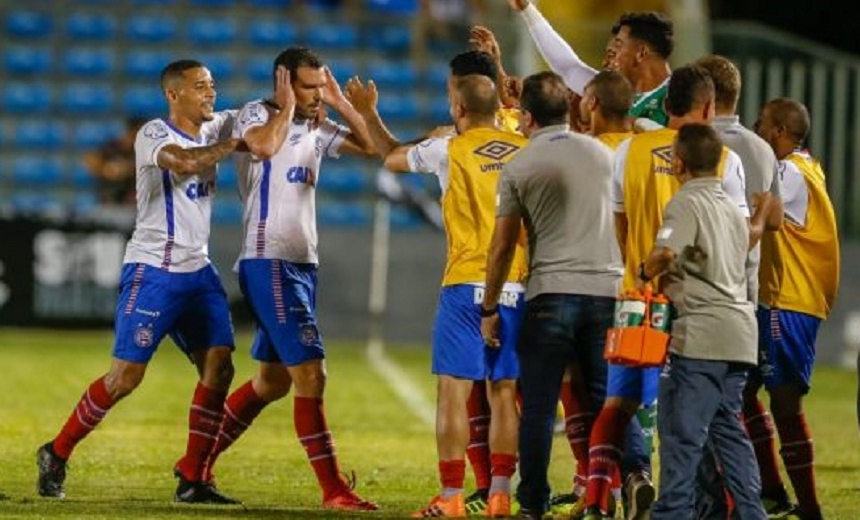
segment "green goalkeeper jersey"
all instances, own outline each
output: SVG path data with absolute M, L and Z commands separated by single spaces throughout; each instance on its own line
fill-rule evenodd
M 655 89 L 648 92 L 638 93 L 635 96 L 633 105 L 628 112 L 631 117 L 638 118 L 644 118 L 649 119 L 663 126 L 667 126 L 669 118 L 664 106 L 664 100 L 667 93 L 668 83 L 668 79 Z

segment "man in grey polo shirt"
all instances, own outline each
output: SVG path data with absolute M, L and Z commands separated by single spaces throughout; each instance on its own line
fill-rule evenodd
M 705 452 L 705 444 L 710 442 L 720 463 L 739 518 L 754 520 L 767 518 L 759 497 L 761 480 L 754 466 L 755 455 L 751 444 L 738 419 L 748 370 L 757 363 L 757 328 L 753 305 L 747 297 L 745 266 L 750 240 L 749 228 L 745 216 L 723 190 L 716 171 L 724 145 L 715 130 L 707 125 L 692 123 L 680 128 L 673 148 L 672 171 L 682 186 L 666 207 L 654 248 L 639 270 L 640 285 L 665 273 L 665 293 L 674 303 L 677 315 L 673 321 L 669 358 L 660 377 L 659 390 L 658 430 L 661 462 L 659 495 L 651 514 L 651 520 L 686 518 L 695 518 L 694 503 L 696 470 Z
M 592 137 L 573 133 L 568 128 L 569 100 L 563 78 L 551 72 L 542 72 L 525 78 L 521 98 L 522 128 L 530 143 L 505 165 L 499 182 L 497 216 L 489 253 L 483 304 L 482 334 L 489 346 L 499 345 L 497 305 L 523 221 L 528 234 L 529 268 L 525 315 L 518 346 L 522 400 L 519 448 L 521 481 L 517 493 L 523 517 L 538 518 L 547 510 L 550 491 L 547 478 L 554 420 L 563 373 L 569 364 L 582 379 L 597 410 L 605 398 L 606 365 L 602 357 L 607 329 L 612 326 L 615 300 L 624 268 L 615 238 L 611 199 L 612 152 Z

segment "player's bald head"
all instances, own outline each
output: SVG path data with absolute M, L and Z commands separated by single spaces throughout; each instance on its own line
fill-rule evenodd
M 778 98 L 768 102 L 765 106 L 765 109 L 770 116 L 772 123 L 778 127 L 784 127 L 787 133 L 793 138 L 796 143 L 801 143 L 807 138 L 810 128 L 810 117 L 807 109 L 803 104 L 792 99 L 786 98 Z
M 177 82 L 181 82 L 183 80 L 185 72 L 192 69 L 204 67 L 203 63 L 196 60 L 186 59 L 171 62 L 161 71 L 160 82 L 162 90 L 166 90 L 175 86 Z
M 477 74 L 471 74 L 457 78 L 453 86 L 454 101 L 462 105 L 467 114 L 482 116 L 494 116 L 500 105 L 499 98 L 495 83 L 486 76 Z

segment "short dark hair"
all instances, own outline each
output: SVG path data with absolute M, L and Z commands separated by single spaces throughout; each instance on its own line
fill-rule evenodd
M 491 55 L 483 51 L 471 50 L 456 55 L 449 63 L 451 75 L 455 77 L 461 77 L 474 74 L 485 76 L 497 83 L 498 78 L 498 69 Z
M 273 66 L 273 79 L 279 66 L 284 66 L 290 74 L 291 81 L 295 81 L 297 74 L 297 69 L 303 66 L 317 69 L 323 67 L 324 63 L 321 58 L 307 47 L 299 46 L 293 46 L 284 50 L 275 58 Z
M 672 116 L 683 116 L 692 111 L 695 107 L 700 106 L 712 99 L 714 92 L 714 84 L 708 71 L 697 65 L 685 65 L 674 70 L 671 74 L 664 103 L 666 111 Z
M 194 68 L 198 68 L 206 66 L 202 62 L 190 59 L 182 59 L 170 63 L 162 69 L 160 77 L 160 82 L 162 90 L 166 90 L 168 83 L 181 78 L 186 71 Z
M 734 63 L 726 57 L 718 55 L 709 55 L 695 60 L 694 64 L 702 67 L 707 70 L 713 81 L 715 89 L 715 100 L 717 105 L 734 109 L 738 101 L 742 84 L 740 71 Z
M 799 102 L 789 98 L 777 98 L 767 102 L 765 106 L 769 111 L 773 123 L 778 126 L 783 126 L 786 130 L 794 139 L 797 144 L 802 144 L 808 136 L 811 126 L 809 113 L 805 105 Z
M 460 102 L 464 107 L 467 113 L 487 117 L 494 117 L 500 105 L 498 93 L 495 83 L 485 76 L 478 74 L 472 74 L 459 78 L 455 87 Z
M 664 59 L 668 59 L 672 54 L 674 47 L 674 29 L 672 20 L 664 13 L 654 11 L 623 13 L 612 29 L 612 34 L 617 35 L 621 28 L 625 26 L 629 27 L 631 37 L 649 44 L 652 49 Z
M 682 126 L 678 131 L 675 143 L 674 151 L 683 162 L 693 177 L 701 177 L 716 176 L 716 171 L 723 152 L 723 143 L 717 131 L 710 125 L 698 123 L 690 123 Z
M 520 102 L 521 109 L 529 112 L 537 125 L 543 127 L 567 123 L 569 119 L 570 107 L 570 95 L 563 79 L 556 73 L 549 71 L 544 71 L 526 77 L 523 84 Z
M 604 117 L 616 120 L 626 117 L 634 99 L 634 89 L 629 80 L 620 72 L 613 70 L 602 70 L 588 84 L 585 88 L 592 87 L 594 95 L 598 102 L 599 110 Z

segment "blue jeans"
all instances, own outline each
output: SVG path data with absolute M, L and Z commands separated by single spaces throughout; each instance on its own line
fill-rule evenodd
M 526 302 L 525 314 L 517 349 L 520 363 L 520 379 L 522 402 L 519 442 L 520 474 L 521 479 L 517 492 L 517 498 L 523 508 L 531 513 L 542 513 L 547 510 L 550 491 L 547 475 L 551 449 L 554 423 L 561 384 L 566 366 L 575 364 L 579 366 L 592 399 L 595 412 L 602 407 L 606 392 L 606 362 L 602 359 L 607 329 L 613 325 L 615 298 L 567 294 L 544 294 Z
M 722 469 L 727 487 L 734 500 L 737 516 L 746 520 L 763 520 L 767 518 L 760 499 L 761 486 L 753 448 L 739 419 L 742 403 L 742 393 L 750 366 L 746 364 L 692 359 L 671 355 L 660 377 L 657 424 L 660 443 L 659 453 L 661 462 L 659 495 L 651 514 L 651 520 L 695 518 L 694 503 L 697 470 L 710 442 L 719 465 Z

